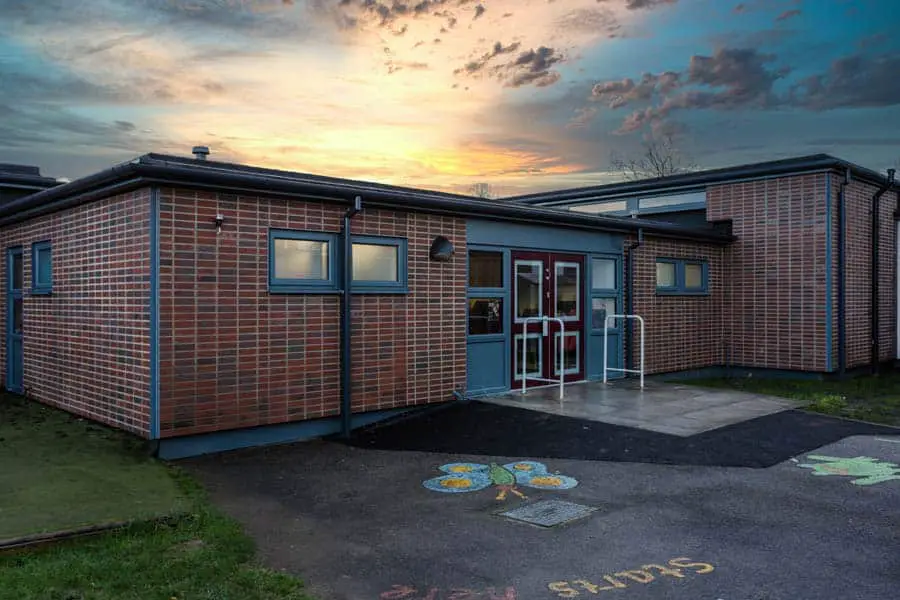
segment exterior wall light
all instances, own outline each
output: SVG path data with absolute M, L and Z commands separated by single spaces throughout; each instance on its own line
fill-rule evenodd
M 432 242 L 429 255 L 431 259 L 440 262 L 447 262 L 451 260 L 455 252 L 454 246 L 446 236 L 437 236 Z

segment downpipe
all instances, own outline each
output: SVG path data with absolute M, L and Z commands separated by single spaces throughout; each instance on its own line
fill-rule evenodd
M 638 229 L 637 236 L 637 240 L 631 242 L 625 247 L 626 253 L 626 276 L 627 280 L 625 288 L 626 294 L 626 307 L 625 314 L 634 314 L 634 281 L 635 261 L 633 255 L 635 250 L 641 246 L 644 240 L 643 229 Z M 625 354 L 625 369 L 632 370 L 634 365 L 633 356 L 634 345 L 633 341 L 633 326 L 632 319 L 624 319 L 624 332 L 628 350 Z M 604 349 L 604 354 L 607 350 L 608 349 Z M 632 374 L 625 374 L 629 376 Z
M 352 299 L 352 246 L 351 223 L 352 218 L 362 210 L 362 200 L 361 196 L 356 196 L 351 207 L 344 213 L 342 228 L 343 254 L 342 277 L 343 281 L 341 299 L 341 429 L 342 437 L 346 439 L 350 437 L 352 426 L 352 409 L 351 374 L 352 370 L 351 357 Z
M 888 169 L 887 180 L 875 193 L 872 198 L 871 216 L 872 232 L 871 263 L 871 364 L 872 374 L 878 375 L 880 369 L 879 310 L 879 293 L 880 289 L 879 280 L 879 260 L 880 226 L 879 199 L 894 186 L 895 169 Z

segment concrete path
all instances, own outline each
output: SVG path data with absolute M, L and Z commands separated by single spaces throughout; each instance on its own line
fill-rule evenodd
M 563 401 L 559 401 L 559 387 L 553 386 L 529 389 L 524 396 L 518 391 L 482 398 L 483 402 L 516 407 L 600 422 L 623 425 L 640 429 L 685 437 L 800 406 L 802 403 L 789 399 L 730 390 L 722 390 L 648 380 L 642 390 L 634 379 L 607 383 L 595 382 L 565 385 Z
M 553 459 L 522 461 L 520 456 L 491 456 L 363 449 L 324 441 L 213 456 L 181 463 L 209 487 L 214 501 L 245 524 L 257 542 L 264 562 L 302 577 L 320 600 L 549 600 L 555 598 L 586 598 L 726 600 L 823 600 L 827 599 L 896 600 L 900 586 L 900 467 L 900 435 L 851 437 L 763 469 Z M 593 509 L 588 516 L 553 528 L 527 524 L 499 514 L 543 500 L 566 501 Z M 480 466 L 493 463 L 509 466 L 491 475 Z M 512 472 L 518 482 L 511 487 L 505 471 Z M 553 516 L 545 507 L 537 516 Z

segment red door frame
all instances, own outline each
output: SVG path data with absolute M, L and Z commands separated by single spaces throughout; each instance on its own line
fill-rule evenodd
M 526 251 L 512 251 L 511 255 L 512 277 L 511 285 L 512 305 L 511 309 L 512 343 L 512 355 L 511 360 L 513 388 L 519 388 L 521 384 L 515 358 L 521 351 L 521 339 L 515 339 L 522 333 L 522 323 L 516 322 L 518 310 L 517 301 L 516 261 L 538 261 L 542 262 L 541 287 L 541 315 L 556 317 L 555 310 L 557 301 L 556 278 L 556 263 L 576 263 L 579 270 L 577 299 L 578 303 L 578 314 L 575 320 L 565 322 L 565 333 L 577 332 L 578 372 L 565 374 L 564 381 L 569 382 L 584 380 L 585 320 L 584 292 L 585 272 L 585 256 L 576 254 Z M 554 340 L 561 327 L 554 321 L 549 321 L 547 335 L 541 337 L 542 370 L 538 377 L 558 380 L 558 376 L 555 372 L 556 361 L 553 360 L 558 352 L 558 340 Z M 536 321 L 528 324 L 528 334 L 543 333 L 543 326 Z M 553 382 L 529 380 L 525 381 L 527 387 L 546 385 L 552 385 Z M 563 342 L 567 347 L 570 342 Z

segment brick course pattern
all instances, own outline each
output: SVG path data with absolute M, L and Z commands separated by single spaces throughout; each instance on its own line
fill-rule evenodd
M 24 262 L 24 393 L 35 400 L 145 437 L 149 437 L 150 405 L 150 280 L 149 191 L 145 189 L 100 200 L 3 228 L 0 232 L 4 253 L 0 284 L 6 292 L 8 267 L 5 254 L 7 247 L 22 246 Z M 29 294 L 32 279 L 31 244 L 51 240 L 53 292 L 50 296 Z M 7 304 L 4 297 L 0 322 L 0 359 L 5 379 Z
M 645 324 L 645 370 L 647 374 L 679 371 L 721 365 L 723 357 L 721 311 L 726 292 L 723 277 L 723 260 L 726 249 L 718 246 L 672 240 L 645 238 L 644 243 L 634 251 L 635 262 L 634 281 L 634 313 L 643 317 Z M 656 258 L 676 258 L 707 261 L 708 267 L 708 295 L 656 295 Z M 632 353 L 634 369 L 639 368 L 639 331 L 636 323 L 632 329 L 635 343 Z
M 268 228 L 339 233 L 344 206 L 317 202 L 163 189 L 160 204 L 160 363 L 161 437 L 184 435 L 338 415 L 340 399 L 340 350 L 339 295 L 268 294 Z M 456 218 L 364 208 L 352 221 L 353 234 L 394 236 L 408 238 L 408 295 L 356 295 L 353 300 L 352 352 L 353 410 L 357 412 L 412 406 L 448 400 L 453 389 L 464 387 L 466 377 L 465 314 L 465 220 Z M 445 235 L 456 247 L 456 255 L 449 264 L 429 260 L 430 243 L 436 235 Z M 215 233 L 214 218 L 218 212 L 226 218 L 221 235 Z
M 731 219 L 737 240 L 731 248 L 731 260 L 726 262 L 724 278 L 727 282 L 727 295 L 723 305 L 722 320 L 726 351 L 725 362 L 731 366 L 823 372 L 827 370 L 826 315 L 826 227 L 834 227 L 835 212 L 826 217 L 826 174 L 811 174 L 709 187 L 707 191 L 707 218 L 711 221 Z M 834 279 L 833 292 L 838 287 Z
M 871 216 L 873 196 L 877 190 L 876 186 L 853 180 L 845 189 L 846 249 L 845 289 L 846 303 L 846 352 L 848 369 L 871 364 L 872 339 L 870 318 L 872 306 L 871 298 L 872 230 Z M 879 202 L 880 234 L 878 259 L 879 263 L 879 352 L 881 360 L 886 361 L 895 358 L 896 322 L 896 229 L 893 213 L 897 205 L 896 193 L 891 192 L 883 195 Z M 842 176 L 832 175 L 833 206 L 838 207 L 838 197 Z M 835 341 L 837 338 L 837 298 L 835 294 Z M 837 259 L 835 250 L 835 273 L 837 278 Z M 835 357 L 838 348 L 835 343 Z

